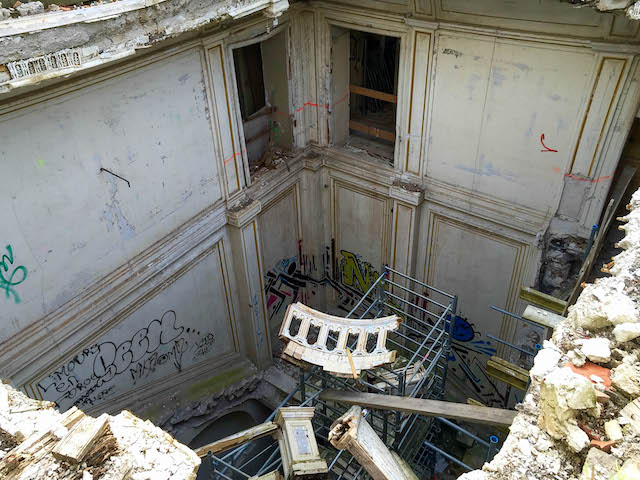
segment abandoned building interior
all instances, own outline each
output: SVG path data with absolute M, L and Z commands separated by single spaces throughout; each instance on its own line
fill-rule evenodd
M 640 480 L 640 2 L 625 0 L 0 0 L 0 233 L 0 478 L 19 480 L 293 479 Z

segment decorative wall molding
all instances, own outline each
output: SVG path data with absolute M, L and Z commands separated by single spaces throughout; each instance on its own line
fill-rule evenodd
M 34 380 L 53 364 L 63 363 L 64 359 L 72 357 L 75 352 L 116 325 L 134 310 L 192 266 L 220 240 L 225 222 L 224 207 L 221 202 L 206 210 L 166 236 L 113 272 L 78 294 L 75 298 L 22 330 L 0 346 L 0 363 L 3 367 L 0 373 L 4 378 L 11 379 L 14 384 L 29 383 L 28 379 Z M 61 359 L 60 352 L 65 352 Z

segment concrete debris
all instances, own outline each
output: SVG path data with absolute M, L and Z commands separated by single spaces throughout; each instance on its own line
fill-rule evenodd
M 605 432 L 609 440 L 618 441 L 622 440 L 623 436 L 621 427 L 617 420 L 614 419 L 604 423 Z
M 624 251 L 615 257 L 610 277 L 598 279 L 597 284 L 586 286 L 566 319 L 555 328 L 552 338 L 537 355 L 530 373 L 531 383 L 502 448 L 490 463 L 484 465 L 481 471 L 461 475 L 460 480 L 525 480 L 537 479 L 574 480 L 640 480 L 640 341 L 638 307 L 640 301 L 640 234 L 640 190 L 633 195 L 627 208 L 631 212 L 623 218 L 626 235 L 619 245 Z
M 22 16 L 34 15 L 37 14 L 44 13 L 44 5 L 39 0 L 34 2 L 30 2 L 21 4 L 17 8 L 18 13 Z
M 584 464 L 582 474 L 579 480 L 608 479 L 619 469 L 619 463 L 615 457 L 596 448 L 591 448 L 589 451 Z
M 586 378 L 573 372 L 568 368 L 556 369 L 545 378 L 541 388 L 541 408 L 540 423 L 549 433 L 553 437 L 557 439 L 565 438 L 574 451 L 579 452 L 589 444 L 589 437 L 578 427 L 577 418 L 581 410 L 585 410 L 597 414 L 598 408 L 595 391 L 592 383 Z
M 611 378 L 613 386 L 626 394 L 635 398 L 640 395 L 640 364 L 636 363 L 632 363 L 630 357 L 626 357 L 624 362 L 612 370 Z
M 569 308 L 568 318 L 577 327 L 582 327 L 586 329 L 598 329 L 624 323 L 635 323 L 638 318 L 638 314 L 635 303 L 624 291 L 625 286 L 623 281 L 611 277 L 599 279 L 598 283 L 589 285 L 583 290 L 582 297 L 590 301 L 579 302 Z
M 561 358 L 561 352 L 552 348 L 543 348 L 534 359 L 534 364 L 529 373 L 532 379 L 536 379 L 540 380 L 547 374 L 556 368 Z M 549 342 L 545 342 L 547 345 Z M 584 365 L 584 359 L 582 363 Z
M 9 9 L 5 8 L 0 8 L 0 20 L 4 20 L 9 18 L 11 15 L 11 13 Z
M 584 365 L 586 361 L 586 357 L 584 353 L 580 350 L 571 350 L 568 354 L 569 360 L 572 364 L 578 367 L 582 367 Z M 540 355 L 541 351 L 536 357 Z
M 640 323 L 624 323 L 615 326 L 613 332 L 616 342 L 623 343 L 632 340 L 640 336 Z
M 75 407 L 61 415 L 55 408 L 53 403 L 33 400 L 9 386 L 0 382 L 0 477 L 18 480 L 80 479 L 121 480 L 177 479 L 194 480 L 200 461 L 194 452 L 176 441 L 173 437 L 148 421 L 143 421 L 126 411 L 114 417 L 104 414 L 96 420 Z
M 625 461 L 622 467 L 610 480 L 636 480 L 640 478 L 640 461 L 637 459 L 629 459 Z
M 608 362 L 611 356 L 610 343 L 608 339 L 604 338 L 592 338 L 584 341 L 582 345 L 581 351 L 590 361 L 598 363 L 604 363 Z

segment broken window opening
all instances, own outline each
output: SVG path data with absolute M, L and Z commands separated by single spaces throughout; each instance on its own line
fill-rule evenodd
M 333 70 L 332 85 L 332 93 L 334 97 L 332 143 L 362 150 L 393 165 L 394 160 L 398 82 L 400 39 L 393 37 L 335 27 L 332 31 Z M 349 102 L 340 102 L 347 95 Z
M 250 174 L 252 177 L 260 172 L 267 171 L 286 161 L 287 152 L 291 150 L 293 141 L 291 116 L 289 110 L 289 95 L 288 91 L 286 33 L 283 31 L 263 41 L 234 49 L 233 53 L 238 97 Z

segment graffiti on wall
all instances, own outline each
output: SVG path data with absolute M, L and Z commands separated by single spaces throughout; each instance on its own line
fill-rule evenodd
M 452 328 L 452 346 L 449 364 L 452 373 L 461 380 L 468 391 L 468 395 L 490 406 L 503 406 L 505 402 L 504 390 L 499 383 L 487 375 L 485 365 L 487 360 L 497 352 L 491 340 L 483 340 L 481 333 L 474 328 L 474 324 L 470 322 L 464 316 L 455 316 Z
M 336 259 L 332 248 L 326 247 L 321 259 L 317 262 L 316 257 L 303 254 L 299 245 L 299 251 L 297 256 L 282 259 L 277 265 L 265 274 L 265 295 L 268 312 L 269 320 L 279 320 L 289 304 L 299 301 L 307 304 L 309 299 L 315 296 L 321 287 L 328 287 L 334 296 L 337 309 L 344 312 L 349 312 L 361 297 L 377 279 L 379 274 L 370 263 L 363 261 L 359 255 L 345 250 L 339 251 L 339 258 Z
M 3 290 L 7 299 L 11 299 L 13 296 L 13 301 L 17 304 L 21 302 L 21 299 L 14 287 L 22 283 L 27 277 L 27 268 L 21 265 L 13 267 L 14 259 L 11 245 L 6 245 L 6 254 L 3 254 L 0 260 L 0 290 Z
M 168 310 L 158 319 L 154 319 L 145 327 L 139 330 L 129 339 L 117 344 L 111 341 L 107 341 L 95 344 L 85 349 L 37 384 L 45 399 L 53 400 L 59 408 L 80 407 L 99 402 L 112 392 L 116 384 L 114 380 L 131 382 L 134 386 L 161 368 L 181 371 L 186 354 L 191 354 L 190 359 L 195 361 L 207 355 L 214 346 L 215 338 L 212 333 L 202 334 L 198 331 L 178 325 L 176 311 Z

